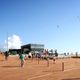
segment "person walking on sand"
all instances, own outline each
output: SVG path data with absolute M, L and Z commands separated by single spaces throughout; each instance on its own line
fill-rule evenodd
M 7 50 L 4 54 L 5 56 L 5 60 L 9 60 L 8 59 L 9 54 Z
M 19 58 L 21 62 L 21 67 L 23 67 L 24 66 L 25 56 L 22 51 L 21 53 L 20 51 L 19 56 Z

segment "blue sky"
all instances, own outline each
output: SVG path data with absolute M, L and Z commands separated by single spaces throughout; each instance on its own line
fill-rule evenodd
M 8 36 L 10 36 L 14 34 L 18 35 L 21 38 L 22 44 L 35 43 L 40 43 L 45 45 L 45 48 L 57 49 L 58 51 L 63 52 L 76 52 L 76 51 L 80 52 L 80 0 L 0 0 L 0 45 L 4 44 L 5 39 L 6 41 L 6 36 L 8 32 Z

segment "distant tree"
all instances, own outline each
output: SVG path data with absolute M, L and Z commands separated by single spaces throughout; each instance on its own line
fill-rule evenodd
M 78 55 L 78 52 L 75 53 L 77 58 Z
M 56 49 L 55 52 L 55 56 L 58 57 L 58 53 Z
M 53 53 L 53 49 L 49 50 L 52 52 L 50 53 Z
M 63 54 L 66 56 L 66 53 Z

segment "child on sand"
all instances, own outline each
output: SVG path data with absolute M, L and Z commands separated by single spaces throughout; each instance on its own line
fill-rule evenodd
M 21 62 L 21 67 L 25 66 L 24 65 L 25 55 L 23 53 L 19 53 L 19 58 Z

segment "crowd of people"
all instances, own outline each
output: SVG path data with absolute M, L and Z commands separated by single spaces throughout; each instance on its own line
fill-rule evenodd
M 19 51 L 18 53 L 18 57 L 20 61 L 20 66 L 23 67 L 24 67 L 25 60 L 30 59 L 28 58 L 33 58 L 31 59 L 36 58 L 44 59 L 48 60 L 49 58 L 49 52 L 47 48 L 47 50 L 45 49 L 46 50 L 35 53 L 31 51 L 27 54 L 22 51 Z M 4 51 L 5 60 L 7 61 L 10 54 L 7 50 L 5 53 Z M 54 55 L 57 59 L 58 55 L 57 50 L 56 49 Z M 55 61 L 55 58 L 53 56 L 53 61 Z M 43 56 L 44 54 L 44 58 Z

